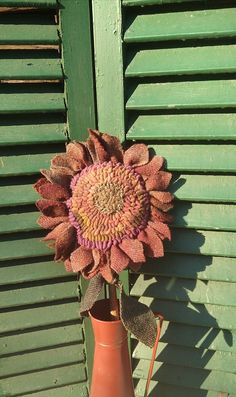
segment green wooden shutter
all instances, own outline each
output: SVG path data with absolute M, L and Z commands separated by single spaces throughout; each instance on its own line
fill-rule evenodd
M 234 1 L 116 0 L 108 10 L 106 0 L 93 0 L 97 81 L 97 95 L 99 128 L 117 133 L 125 130 L 127 143 L 133 141 L 145 141 L 157 153 L 166 158 L 168 168 L 174 175 L 171 189 L 176 198 L 172 231 L 173 241 L 166 245 L 167 254 L 164 259 L 149 261 L 138 275 L 130 274 L 130 293 L 156 310 L 163 313 L 166 319 L 157 358 L 154 367 L 151 396 L 235 397 L 236 393 L 236 377 L 235 373 L 236 357 L 236 306 L 235 293 L 236 271 L 236 219 L 235 215 L 236 183 L 236 149 L 233 144 L 236 137 L 236 84 L 235 80 L 236 62 L 236 9 Z M 143 397 L 151 354 L 151 350 L 132 340 L 133 363 L 137 397 Z M 104 18 L 105 13 L 109 13 L 109 19 Z M 99 23 L 103 14 L 103 26 Z
M 88 396 L 85 358 L 84 332 L 79 315 L 77 284 L 75 276 L 65 272 L 63 265 L 54 263 L 52 252 L 40 239 L 46 234 L 35 224 L 39 214 L 34 205 L 37 195 L 32 188 L 32 184 L 39 178 L 39 169 L 48 167 L 53 154 L 64 151 L 64 143 L 69 138 L 80 138 L 85 125 L 94 127 L 94 119 L 89 11 L 88 1 L 71 2 L 51 0 L 23 1 L 9 1 L 1 1 L 0 14 L 0 128 L 0 272 L 1 295 L 0 302 L 0 396 L 24 396 L 47 397 Z M 87 70 L 83 68 L 87 64 Z

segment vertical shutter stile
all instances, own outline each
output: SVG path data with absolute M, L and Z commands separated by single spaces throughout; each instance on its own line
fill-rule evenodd
M 153 310 L 162 312 L 166 320 L 154 368 L 151 396 L 173 397 L 177 395 L 203 397 L 233 396 L 236 392 L 236 377 L 235 373 L 236 357 L 235 337 L 236 333 L 235 285 L 236 277 L 236 219 L 235 215 L 236 185 L 236 148 L 234 144 L 236 136 L 236 83 L 235 79 L 236 63 L 236 9 L 234 1 L 123 0 L 124 62 L 124 71 L 126 134 L 127 141 L 144 141 L 157 153 L 165 157 L 168 169 L 174 173 L 171 189 L 176 198 L 172 231 L 172 242 L 166 245 L 167 255 L 162 259 L 150 261 L 143 266 L 139 274 L 130 274 L 130 293 L 151 306 Z M 133 339 L 134 375 L 137 397 L 143 397 L 151 352 Z

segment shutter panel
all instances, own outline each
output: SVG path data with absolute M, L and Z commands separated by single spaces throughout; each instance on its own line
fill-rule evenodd
M 0 278 L 1 290 L 0 309 L 1 313 L 0 338 L 1 347 L 0 352 L 1 367 L 0 374 L 0 396 L 14 396 L 23 395 L 47 397 L 87 396 L 87 377 L 85 367 L 85 350 L 83 326 L 79 315 L 77 283 L 75 276 L 65 272 L 63 265 L 54 263 L 52 251 L 40 240 L 45 234 L 36 223 L 39 214 L 34 205 L 37 195 L 31 186 L 39 177 L 39 169 L 49 167 L 52 156 L 64 150 L 64 144 L 70 134 L 71 125 L 67 123 L 67 114 L 64 81 L 63 65 L 70 61 L 67 55 L 62 61 L 59 24 L 64 17 L 59 12 L 57 0 L 17 1 L 2 1 L 0 9 L 0 147 L 1 154 L 0 173 Z M 69 85 L 75 85 L 75 81 L 71 82 L 71 72 L 66 70 L 67 80 L 67 97 L 71 96 Z M 67 37 L 67 32 L 63 30 L 62 45 Z M 90 118 L 94 117 L 91 105 Z M 65 6 L 63 12 L 68 12 Z
M 236 152 L 234 142 L 236 137 L 235 110 L 236 87 L 235 80 L 236 58 L 235 46 L 236 28 L 236 9 L 234 1 L 142 0 L 117 0 L 108 11 L 110 18 L 103 28 L 99 26 L 100 17 L 107 9 L 107 1 L 93 0 L 94 7 L 96 64 L 97 70 L 97 96 L 99 128 L 107 131 L 111 124 L 109 100 L 113 94 L 115 106 L 123 99 L 123 120 L 127 143 L 134 141 L 148 143 L 150 148 L 166 158 L 167 168 L 174 174 L 171 189 L 175 195 L 174 222 L 172 229 L 173 241 L 166 245 L 167 256 L 158 260 L 149 260 L 137 274 L 131 273 L 129 277 L 130 293 L 155 310 L 164 314 L 165 322 L 159 349 L 155 363 L 150 396 L 219 397 L 235 397 L 236 333 L 235 283 L 236 245 L 235 190 Z M 143 397 L 151 354 L 150 349 L 132 339 L 134 377 L 137 397 Z M 121 90 L 116 90 L 115 98 L 111 78 L 119 79 Z M 122 123 L 113 118 L 113 127 L 109 130 L 115 133 Z M 118 60 L 109 71 L 106 65 L 110 58 Z M 105 39 L 106 57 L 99 45 Z M 121 16 L 123 34 L 118 30 Z M 104 76 L 99 74 L 100 70 L 105 70 Z M 112 41 L 113 47 L 109 52 L 109 45 Z

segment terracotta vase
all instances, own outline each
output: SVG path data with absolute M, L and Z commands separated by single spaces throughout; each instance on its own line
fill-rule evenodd
M 109 300 L 101 300 L 96 302 L 90 313 L 91 320 L 95 339 L 95 345 L 93 369 L 91 386 L 90 397 L 135 397 L 132 377 L 131 364 L 129 354 L 127 339 L 127 332 L 120 320 L 112 321 L 110 320 L 109 309 Z

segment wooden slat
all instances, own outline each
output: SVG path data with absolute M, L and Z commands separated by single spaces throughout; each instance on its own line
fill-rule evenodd
M 171 323 L 167 321 L 164 321 L 163 326 L 161 340 L 163 343 L 172 344 L 180 346 L 193 347 L 201 349 L 206 349 L 215 351 L 217 350 L 231 352 L 236 352 L 236 347 L 235 343 L 236 337 L 236 331 L 227 331 L 227 330 L 208 327 L 195 326 L 175 323 Z
M 167 321 L 176 322 L 183 324 L 202 326 L 206 327 L 221 328 L 232 331 L 236 329 L 236 308 L 231 306 L 222 306 L 206 304 L 202 304 L 187 302 L 168 301 L 146 297 L 141 297 L 140 301 L 150 307 L 154 312 L 158 312 L 162 313 Z
M 45 7 L 52 8 L 50 7 L 56 8 L 58 5 L 57 0 L 3 0 L 1 3 L 1 7 L 7 6 L 12 7 Z
M 125 74 L 126 77 L 146 77 L 172 75 L 192 74 L 211 73 L 231 73 L 236 71 L 236 45 L 230 45 L 228 46 L 208 46 L 204 47 L 182 48 L 163 49 L 153 50 L 144 50 L 137 52 L 132 60 L 126 69 Z
M 9 357 L 1 358 L 2 369 L 1 370 L 1 377 L 3 378 L 8 377 L 27 372 L 42 370 L 46 370 L 50 368 L 64 365 L 73 364 L 77 364 L 84 361 L 84 357 L 83 346 L 79 345 L 68 345 L 70 346 L 59 347 L 51 349 L 43 350 L 35 352 L 28 352 L 25 354 L 18 355 L 14 357 Z
M 156 361 L 161 362 L 166 364 L 170 364 L 184 366 L 194 368 L 203 368 L 211 370 L 216 370 L 233 373 L 236 365 L 236 353 L 210 350 L 204 349 L 199 349 L 173 345 L 163 343 L 159 343 L 158 347 L 158 351 Z M 137 359 L 146 360 L 151 360 L 151 350 L 146 346 L 144 344 L 138 343 L 137 347 L 134 350 L 133 354 L 133 358 Z
M 0 207 L 5 206 L 32 204 L 39 198 L 38 194 L 33 190 L 32 185 L 24 184 L 18 184 L 20 185 L 0 186 Z
M 211 371 L 203 369 L 188 368 L 184 366 L 178 366 L 167 364 L 155 363 L 154 368 L 154 372 L 153 379 L 162 382 L 174 385 L 193 388 L 197 388 L 211 390 L 218 392 L 220 391 L 227 393 L 233 392 L 235 389 L 235 383 L 236 375 L 232 373 L 228 373 L 220 371 Z M 149 363 L 147 360 L 140 360 L 136 367 L 134 371 L 134 377 L 146 379 Z
M 39 211 L 31 212 L 13 213 L 9 213 L 8 210 L 6 214 L 0 214 L 0 234 L 3 233 L 12 233 L 22 231 L 26 232 L 28 231 L 35 230 L 39 230 L 40 226 L 36 223 L 39 216 Z
M 174 220 L 174 226 L 177 227 L 212 230 L 236 231 L 236 216 L 235 205 L 231 205 L 213 204 L 209 204 L 181 202 L 175 202 L 173 214 Z
M 236 107 L 236 84 L 235 80 L 218 80 L 212 81 L 207 81 L 184 82 L 166 83 L 144 84 L 139 84 L 127 102 L 126 106 L 127 110 L 136 110 L 175 109 L 216 108 L 223 108 Z
M 21 310 L 17 310 L 8 312 L 1 313 L 0 333 L 5 333 L 15 331 L 21 331 L 33 328 L 58 324 L 62 324 L 69 321 L 75 321 L 79 323 L 79 309 L 78 302 L 57 304 L 46 306 L 29 308 Z
M 64 96 L 62 92 L 58 92 L 58 87 L 35 87 L 32 84 L 31 87 L 25 86 L 16 88 L 9 84 L 6 88 L 4 84 L 4 87 L 0 91 L 0 114 L 21 113 L 41 113 L 61 112 L 65 111 Z
M 166 242 L 166 248 L 169 252 L 180 253 L 198 254 L 200 253 L 206 255 L 236 257 L 236 233 L 231 232 L 201 231 L 190 230 L 182 229 L 173 229 L 172 232 L 172 238 L 171 242 Z
M 234 113 L 226 114 L 221 113 L 217 114 L 190 114 L 180 115 L 142 115 L 138 117 L 129 130 L 127 134 L 127 139 L 144 140 L 231 140 L 236 139 L 236 116 Z
M 53 254 L 53 250 L 47 247 L 47 246 L 43 241 L 42 243 L 42 238 L 37 237 L 33 238 L 29 238 L 29 236 L 21 236 L 23 235 L 15 236 L 13 235 L 10 240 L 1 239 L 0 246 L 0 261 L 5 261 L 5 260 L 25 258 L 35 257 Z
M 171 300 L 175 300 L 183 302 L 208 303 L 208 304 L 236 306 L 235 295 L 235 283 L 214 281 L 191 280 L 189 279 L 162 277 L 148 277 L 140 274 L 131 289 L 132 296 L 143 296 L 152 297 L 156 299 Z
M 30 175 L 39 173 L 39 170 L 42 169 L 49 168 L 52 157 L 55 156 L 55 153 L 48 153 L 15 155 L 13 154 L 6 156 L 0 156 L 0 176 L 11 176 Z
M 151 41 L 174 40 L 200 38 L 236 37 L 236 26 L 235 22 L 236 10 L 235 8 L 227 8 L 225 9 L 221 9 L 197 11 L 178 12 L 168 13 L 160 13 L 144 15 L 138 15 L 125 32 L 124 39 L 127 42 L 146 42 Z
M 29 332 L 24 333 L 15 335 L 9 335 L 0 337 L 0 344 L 1 348 L 0 357 L 26 352 L 34 350 L 44 349 L 52 347 L 78 343 L 84 342 L 83 341 L 82 329 L 80 325 L 68 325 L 60 327 L 51 328 Z
M 10 395 L 14 396 L 18 394 L 25 395 L 29 393 L 45 390 L 47 396 L 48 389 L 58 387 L 86 381 L 86 377 L 85 368 L 84 364 L 75 364 L 63 367 L 59 367 L 54 369 L 50 369 L 42 371 L 19 375 L 1 380 L 1 387 L 3 391 L 5 396 Z
M 26 121 L 26 124 L 18 125 L 0 125 L 0 146 L 10 146 L 30 144 L 40 144 L 58 142 L 64 142 L 66 138 L 65 135 L 66 129 L 65 124 L 61 123 L 56 123 L 40 124 L 42 123 L 34 124 L 35 123 L 29 124 Z
M 178 3 L 198 1 L 203 1 L 201 0 L 122 0 L 122 4 L 125 6 L 138 6 L 157 5 L 162 5 L 172 3 Z
M 194 397 L 231 397 L 226 393 L 222 392 L 220 396 L 218 391 L 206 390 L 195 389 L 187 387 L 182 387 L 174 385 L 171 385 L 167 383 L 162 383 L 154 381 L 150 381 L 150 390 L 149 397 L 156 397 L 157 395 L 161 395 L 167 397 L 176 397 L 176 395 L 183 397 L 190 397 L 188 396 Z M 145 390 L 146 380 L 140 379 L 137 383 L 135 390 L 137 397 L 143 397 Z
M 75 280 L 61 283 L 56 283 L 52 284 L 35 286 L 33 285 L 30 287 L 24 287 L 13 289 L 0 291 L 1 298 L 0 309 L 7 308 L 11 308 L 25 305 L 42 304 L 59 300 L 72 298 L 76 298 L 77 294 L 77 286 Z
M 40 16 L 34 15 L 24 15 L 18 14 L 6 15 L 2 14 L 0 17 L 0 44 L 12 44 L 16 45 L 23 44 L 59 44 L 59 37 L 56 25 L 54 23 L 53 19 L 48 16 L 44 15 Z
M 177 180 L 173 180 L 172 184 L 170 185 L 170 189 L 175 195 L 175 197 L 181 200 L 197 202 L 201 201 L 210 202 L 230 202 L 234 203 L 236 196 L 236 176 L 227 176 L 205 175 L 191 175 L 181 174 Z
M 186 278 L 193 279 L 219 281 L 227 281 L 236 282 L 236 258 L 216 257 L 202 255 L 180 254 L 176 254 L 166 253 L 164 257 L 152 260 L 150 259 L 143 265 L 139 272 L 149 275 Z
M 61 65 L 61 61 L 58 59 L 17 59 L 0 59 L 0 79 L 5 80 L 48 80 L 63 79 L 63 75 Z
M 177 145 L 157 145 L 150 145 L 150 147 L 154 149 L 156 153 L 162 156 L 166 159 L 167 169 L 175 171 L 179 171 L 194 172 L 198 171 L 203 172 L 236 172 L 236 145 L 225 145 L 221 144 L 209 145 L 211 144 L 203 145 L 187 145 L 183 144 Z
M 77 397 L 79 396 L 84 397 L 88 397 L 88 390 L 86 384 L 74 384 L 63 387 L 59 387 L 44 391 L 38 392 L 32 394 L 28 394 L 28 397 L 62 397 L 60 396 L 67 397 Z

